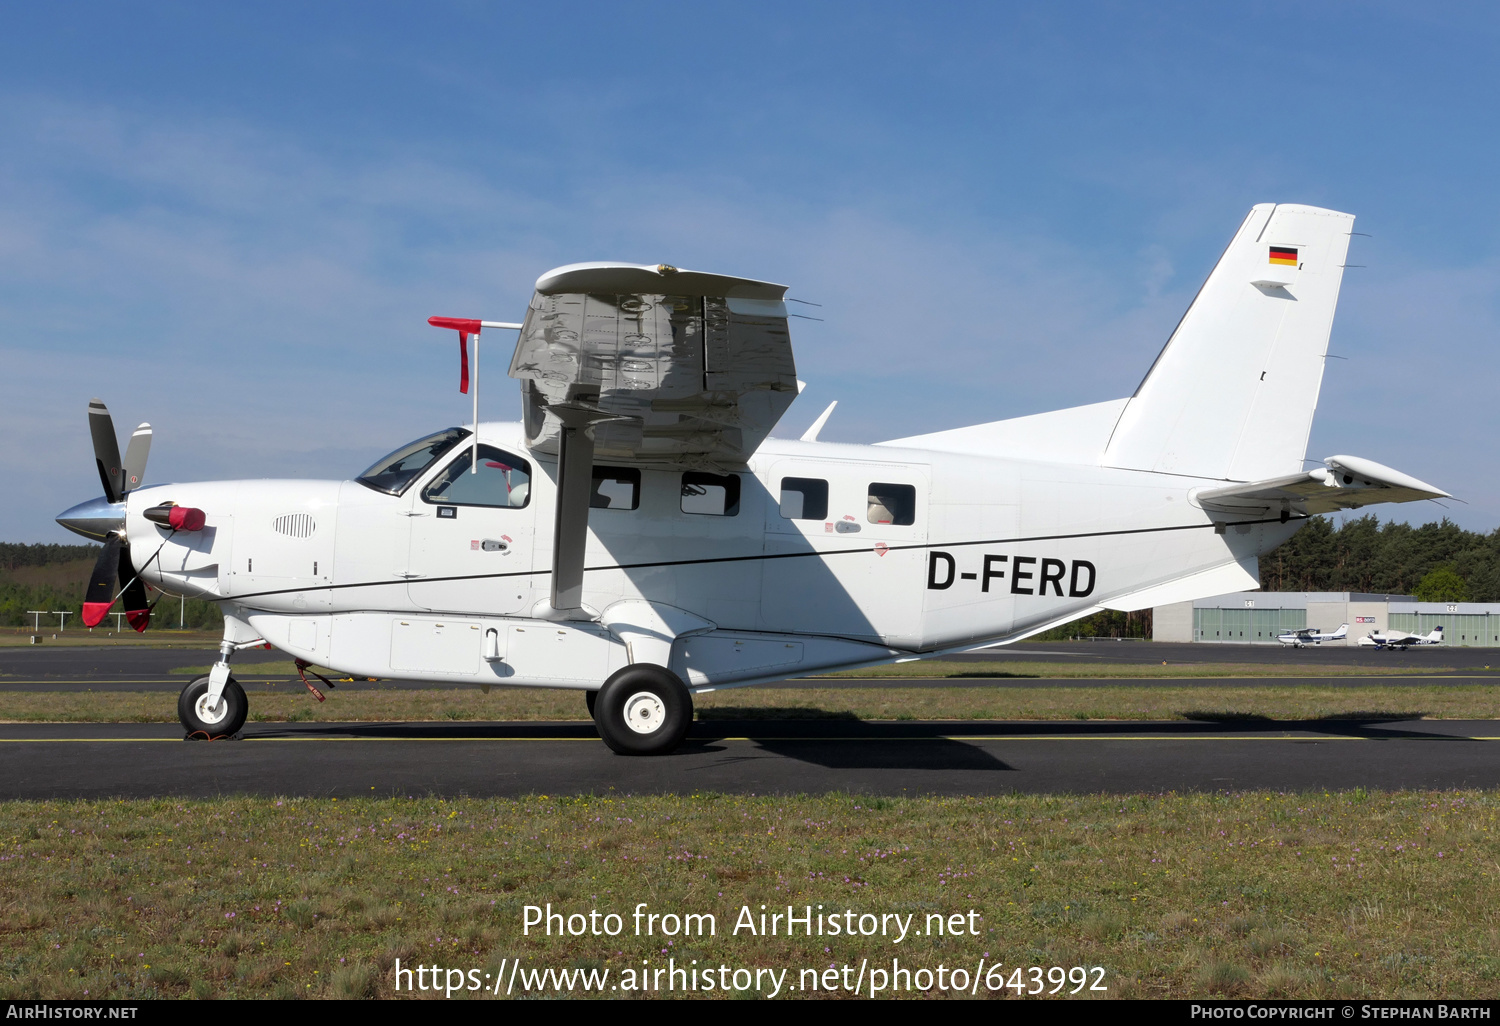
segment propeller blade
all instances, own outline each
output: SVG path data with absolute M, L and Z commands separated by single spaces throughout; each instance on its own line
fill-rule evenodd
M 107 500 L 112 503 L 120 501 L 124 492 L 122 464 L 120 458 L 117 438 L 109 411 L 101 399 L 92 398 L 88 409 L 90 429 L 96 461 Z
M 134 432 L 127 447 L 123 465 L 123 491 L 127 492 L 132 491 L 139 487 L 143 481 L 152 438 L 152 430 L 149 423 L 141 423 Z
M 111 532 L 107 537 L 89 579 L 82 611 L 82 619 L 87 627 L 95 627 L 104 620 L 113 604 L 116 591 L 116 582 L 123 542 L 118 534 Z
M 150 617 L 150 610 L 143 581 L 137 574 L 130 556 L 130 547 L 128 543 L 124 543 L 121 548 L 118 575 L 120 584 L 125 586 L 122 596 L 126 620 L 136 632 L 143 632 L 148 628 Z

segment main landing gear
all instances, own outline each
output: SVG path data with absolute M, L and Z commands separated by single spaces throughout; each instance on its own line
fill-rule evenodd
M 620 755 L 666 755 L 676 749 L 686 735 L 693 718 L 692 695 L 678 676 L 662 666 L 640 663 L 625 667 L 610 676 L 599 690 L 586 692 L 588 708 L 606 745 Z

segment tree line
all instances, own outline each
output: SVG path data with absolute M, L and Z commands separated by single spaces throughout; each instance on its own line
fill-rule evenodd
M 40 627 L 56 632 L 58 625 L 57 611 L 68 611 L 65 630 L 82 629 L 81 610 L 89 572 L 100 551 L 100 546 L 89 544 L 76 545 L 0 543 L 0 626 L 32 626 L 37 620 L 27 611 L 40 610 L 50 614 L 40 617 Z M 222 615 L 215 603 L 190 599 L 185 602 L 152 591 L 149 599 L 162 602 L 154 613 L 154 621 L 158 626 L 216 630 L 222 627 Z M 99 629 L 113 629 L 116 619 L 111 615 Z M 36 568 L 42 572 L 23 573 L 27 568 Z
M 1366 515 L 1337 526 L 1327 517 L 1314 518 L 1278 549 L 1260 559 L 1261 588 L 1267 591 L 1341 591 L 1412 595 L 1423 601 L 1500 601 L 1500 529 L 1485 534 L 1464 530 L 1446 519 L 1416 527 L 1401 523 L 1380 523 L 1375 515 Z

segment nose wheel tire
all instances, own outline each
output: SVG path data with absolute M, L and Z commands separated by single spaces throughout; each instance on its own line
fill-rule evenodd
M 209 677 L 203 676 L 186 686 L 179 697 L 178 708 L 180 720 L 190 734 L 201 733 L 209 737 L 232 736 L 242 728 L 248 713 L 248 700 L 241 686 L 231 677 L 216 704 L 209 701 Z
M 670 753 L 681 743 L 691 725 L 693 712 L 691 694 L 680 679 L 664 667 L 648 664 L 637 664 L 620 669 L 606 681 L 590 703 L 596 725 L 605 743 L 619 755 L 653 755 Z

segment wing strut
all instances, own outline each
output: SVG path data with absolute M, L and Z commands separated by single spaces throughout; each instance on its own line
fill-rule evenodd
M 582 590 L 588 532 L 588 520 L 591 503 L 596 424 L 621 419 L 598 409 L 596 395 L 584 394 L 575 401 L 553 404 L 545 408 L 559 420 L 558 440 L 559 444 L 557 488 L 554 523 L 550 610 L 540 610 L 534 615 L 560 619 L 593 619 L 596 614 L 582 604 Z
M 595 447 L 591 425 L 583 418 L 565 417 L 560 433 L 560 446 L 558 466 L 558 495 L 555 511 L 550 605 L 557 614 L 565 614 L 581 609 L 583 579 L 591 492 L 593 456 Z

